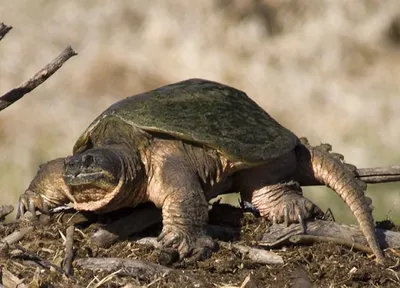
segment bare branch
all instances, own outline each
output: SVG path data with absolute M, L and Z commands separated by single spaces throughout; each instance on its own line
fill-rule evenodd
M 0 98 L 0 111 L 4 109 L 12 104 L 34 89 L 41 84 L 57 71 L 68 59 L 78 54 L 69 46 L 50 63 L 43 68 L 38 72 L 30 79 L 18 87 L 13 89 L 5 94 Z
M 357 171 L 356 172 L 360 180 L 364 181 L 364 182 L 372 184 L 373 183 L 378 183 L 393 182 L 400 181 L 400 166 L 391 166 L 387 167 L 365 168 L 357 169 Z
M 366 239 L 358 226 L 341 224 L 336 222 L 319 220 L 317 220 L 306 223 L 306 231 L 304 232 L 300 224 L 292 224 L 287 227 L 283 224 L 279 224 L 270 226 L 263 236 L 263 239 L 257 244 L 270 247 L 278 247 L 287 243 L 290 242 L 290 238 L 294 236 L 306 234 L 312 236 L 317 236 L 321 238 L 308 239 L 304 238 L 300 239 L 292 238 L 291 240 L 297 240 L 301 241 L 303 240 L 322 241 L 333 238 L 339 239 L 334 242 L 349 246 L 356 244 L 365 246 L 368 245 Z M 396 232 L 384 229 L 376 228 L 376 234 L 381 247 L 383 248 L 392 247 L 400 247 L 400 232 Z M 360 250 L 367 251 L 368 248 L 364 249 L 360 246 L 352 246 Z M 345 243 L 346 241 L 352 244 Z M 324 237 L 329 237 L 325 239 Z
M 66 245 L 65 258 L 64 256 L 62 267 L 65 272 L 69 275 L 73 275 L 73 269 L 72 264 L 74 257 L 74 248 L 73 250 L 74 235 L 75 227 L 72 225 L 67 228 L 66 233 L 66 240 L 65 247 Z
M 0 23 L 0 40 L 2 40 L 7 33 L 13 28 L 12 26 L 8 26 L 3 23 Z

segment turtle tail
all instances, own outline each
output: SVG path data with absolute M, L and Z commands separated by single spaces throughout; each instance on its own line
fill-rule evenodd
M 360 180 L 356 178 L 355 171 L 356 167 L 352 165 L 343 163 L 343 156 L 335 153 L 330 153 L 332 147 L 328 144 L 324 144 L 314 147 L 309 145 L 307 139 L 301 138 L 302 145 L 299 145 L 296 151 L 299 164 L 299 172 L 302 179 L 312 179 L 333 189 L 344 201 L 349 207 L 359 224 L 360 228 L 364 235 L 373 253 L 375 254 L 377 262 L 384 263 L 384 257 L 375 232 L 374 220 L 372 214 L 371 199 L 365 196 L 364 192 L 366 188 L 366 184 Z

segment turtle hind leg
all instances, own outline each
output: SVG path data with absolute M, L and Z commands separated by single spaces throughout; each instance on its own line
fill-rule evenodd
M 357 179 L 354 170 L 354 166 L 345 164 L 339 155 L 330 153 L 331 148 L 329 144 L 324 144 L 319 146 L 313 147 L 303 140 L 303 145 L 299 145 L 296 149 L 298 164 L 298 174 L 300 182 L 308 183 L 309 179 L 313 179 L 333 189 L 344 201 L 347 204 L 357 220 L 364 235 L 371 249 L 375 255 L 378 263 L 384 263 L 384 258 L 383 253 L 379 245 L 375 231 L 374 220 L 372 216 L 371 203 L 370 199 L 363 194 L 366 187 L 365 183 Z
M 323 213 L 321 209 L 307 198 L 303 197 L 302 189 L 298 183 L 293 181 L 271 185 L 267 185 L 260 189 L 255 190 L 251 195 L 251 202 L 260 213 L 261 215 L 274 223 L 284 223 L 287 225 L 298 222 L 302 223 L 304 220 L 322 217 Z

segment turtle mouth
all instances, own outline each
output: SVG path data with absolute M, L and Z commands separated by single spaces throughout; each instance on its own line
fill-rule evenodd
M 100 172 L 80 173 L 76 175 L 67 174 L 63 175 L 65 183 L 70 186 L 80 186 L 91 185 L 97 186 L 96 183 L 101 183 L 105 181 L 107 180 L 105 179 L 110 179 L 110 175 L 109 175 L 103 171 L 98 171 Z
M 119 179 L 115 179 L 111 173 L 103 170 L 104 171 L 90 172 L 81 172 L 77 174 L 69 174 L 67 173 L 63 175 L 64 181 L 66 185 L 70 186 L 73 190 L 77 190 L 81 191 L 97 189 L 98 190 L 104 190 L 106 191 L 113 187 L 117 185 Z
M 109 172 L 105 171 L 99 171 L 95 172 L 81 172 L 78 174 L 64 174 L 64 182 L 70 187 L 70 191 L 71 195 L 74 200 L 75 206 L 78 205 L 82 206 L 79 210 L 91 210 L 92 205 L 86 205 L 92 203 L 97 203 L 100 207 L 104 205 L 109 201 L 108 198 L 117 185 L 118 184 L 112 184 L 116 181 Z M 97 207 L 95 210 L 99 208 Z

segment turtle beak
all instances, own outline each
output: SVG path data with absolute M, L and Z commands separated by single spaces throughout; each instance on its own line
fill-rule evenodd
M 104 151 L 90 150 L 83 153 L 66 157 L 64 161 L 63 178 L 66 185 L 73 186 L 85 186 L 89 185 L 95 187 L 102 188 L 105 186 L 114 185 L 119 179 L 119 176 L 117 180 L 108 168 L 113 165 L 110 159 L 104 157 L 102 152 Z

